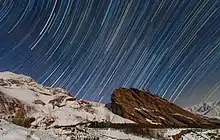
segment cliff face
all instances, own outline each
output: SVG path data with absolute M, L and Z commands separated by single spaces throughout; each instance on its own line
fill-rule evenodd
M 156 95 L 151 94 L 149 91 L 140 90 L 136 89 L 119 88 L 114 91 L 112 95 L 112 103 L 110 109 L 111 107 L 112 112 L 126 118 L 138 123 L 139 124 L 143 124 L 149 127 L 157 128 L 170 127 L 218 127 L 219 123 L 220 122 L 215 122 L 211 121 L 206 118 L 189 112 L 189 111 L 185 110 L 178 106 L 164 99 L 163 99 Z

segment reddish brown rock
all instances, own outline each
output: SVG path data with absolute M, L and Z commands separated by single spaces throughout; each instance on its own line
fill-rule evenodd
M 164 99 L 163 99 L 156 95 L 151 94 L 149 91 L 140 90 L 136 89 L 119 88 L 114 91 L 112 95 L 112 103 L 110 107 L 113 113 L 117 114 L 123 117 L 144 125 L 148 127 L 156 128 L 167 127 L 220 127 L 220 126 L 219 122 L 215 122 L 211 121 L 204 117 L 193 114 L 170 102 Z

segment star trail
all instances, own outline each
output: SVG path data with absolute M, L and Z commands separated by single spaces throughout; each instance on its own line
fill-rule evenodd
M 152 92 L 180 105 L 185 105 L 216 100 L 220 100 L 220 1 L 216 0 L 0 0 L 0 71 L 10 71 L 31 76 L 40 83 L 47 86 L 66 88 L 74 97 L 106 103 L 110 102 L 111 94 L 115 88 L 124 87 L 130 87 L 144 89 L 148 89 Z

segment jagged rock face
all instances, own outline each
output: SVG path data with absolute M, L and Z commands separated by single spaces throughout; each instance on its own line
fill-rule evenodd
M 217 122 L 215 123 L 207 119 L 197 115 L 195 115 L 170 102 L 157 96 L 152 94 L 148 91 L 133 89 L 119 88 L 114 91 L 112 95 L 112 101 L 111 108 L 112 112 L 119 115 L 123 117 L 134 121 L 140 124 L 143 124 L 149 127 L 215 127 L 220 126 Z

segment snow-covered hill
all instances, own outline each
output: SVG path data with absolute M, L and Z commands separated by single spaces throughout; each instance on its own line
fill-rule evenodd
M 55 121 L 49 126 L 52 127 L 58 125 L 74 125 L 78 123 L 93 121 L 99 121 L 97 122 L 105 121 L 109 121 L 113 123 L 134 123 L 131 121 L 123 118 L 119 116 L 114 114 L 106 108 L 105 109 L 104 104 L 82 100 L 78 100 L 70 96 L 68 92 L 62 89 L 58 88 L 52 88 L 44 87 L 33 80 L 29 77 L 21 75 L 17 75 L 9 72 L 5 72 L 0 74 L 0 82 L 0 97 L 2 101 L 0 106 L 2 111 L 7 109 L 6 115 L 12 115 L 18 111 L 13 109 L 14 112 L 11 111 L 9 103 L 14 102 L 12 105 L 16 103 L 18 108 L 24 105 L 24 111 L 28 117 L 33 117 L 37 120 L 34 123 L 35 125 L 42 126 L 46 123 L 45 121 L 49 119 Z
M 17 124 L 21 123 L 28 126 L 27 123 L 31 123 L 31 127 L 39 129 L 51 129 L 58 128 L 56 134 L 59 134 L 61 130 L 60 128 L 67 127 L 90 124 L 88 123 L 93 122 L 103 122 L 118 123 L 122 124 L 127 123 L 134 123 L 134 122 L 114 114 L 106 108 L 104 104 L 94 102 L 90 102 L 85 100 L 79 100 L 73 97 L 71 97 L 69 93 L 63 89 L 59 88 L 53 88 L 45 87 L 37 83 L 31 78 L 27 76 L 15 74 L 10 72 L 2 72 L 0 75 L 0 118 L 13 122 Z

